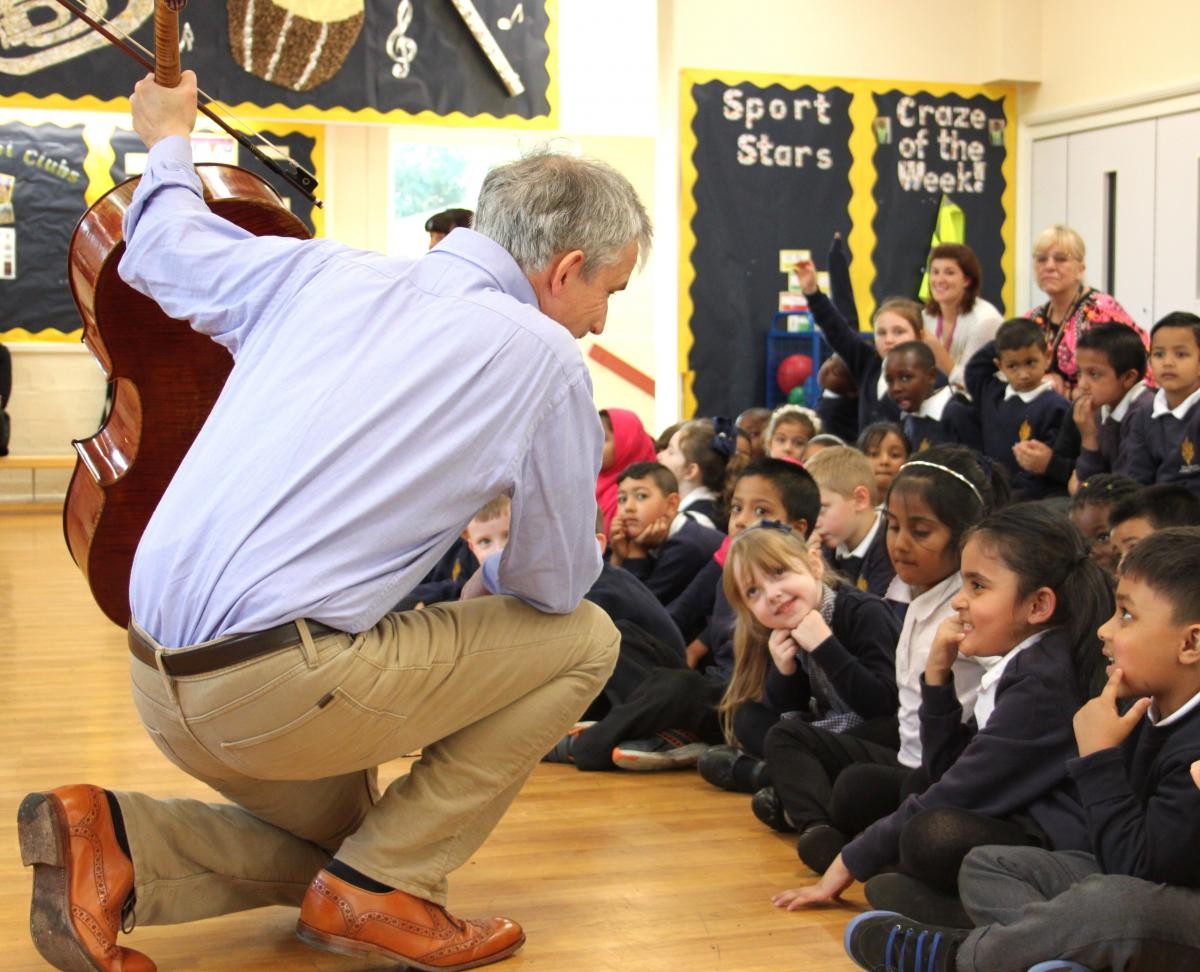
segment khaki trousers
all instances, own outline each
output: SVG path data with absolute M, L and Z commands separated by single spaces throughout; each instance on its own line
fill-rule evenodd
M 485 597 L 385 616 L 375 628 L 358 635 L 305 636 L 298 646 L 208 674 L 175 678 L 134 658 L 131 662 L 134 701 L 145 728 L 168 759 L 227 798 L 234 806 L 118 793 L 135 865 L 136 919 L 145 925 L 178 922 L 272 904 L 299 905 L 310 881 L 335 851 L 339 860 L 383 883 L 445 905 L 448 873 L 464 863 L 487 838 L 535 766 L 600 691 L 616 660 L 619 634 L 605 612 L 586 600 L 570 615 L 546 615 L 511 597 Z M 422 753 L 409 772 L 379 794 L 375 766 L 421 748 Z

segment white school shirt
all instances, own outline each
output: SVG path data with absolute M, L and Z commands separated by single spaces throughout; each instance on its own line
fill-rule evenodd
M 950 603 L 961 588 L 961 574 L 955 572 L 938 584 L 913 598 L 910 586 L 896 577 L 887 591 L 887 599 L 909 603 L 896 649 L 896 678 L 899 701 L 899 734 L 900 738 L 899 763 L 910 768 L 918 768 L 921 764 L 919 709 L 922 700 L 921 681 L 936 632 L 942 621 L 954 613 Z M 981 680 L 987 666 L 980 660 L 959 656 L 952 669 L 956 693 L 962 707 L 965 721 L 973 711 Z

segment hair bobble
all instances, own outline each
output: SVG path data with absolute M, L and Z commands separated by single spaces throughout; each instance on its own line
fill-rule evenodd
M 711 419 L 714 427 L 714 435 L 710 443 L 712 450 L 726 460 L 732 457 L 737 452 L 737 443 L 735 426 L 732 420 L 724 416 L 716 416 Z

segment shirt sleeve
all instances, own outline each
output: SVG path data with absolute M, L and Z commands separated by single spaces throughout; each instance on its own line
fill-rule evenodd
M 136 290 L 152 298 L 171 317 L 189 322 L 192 328 L 213 338 L 236 355 L 248 332 L 269 304 L 288 300 L 305 280 L 310 280 L 332 253 L 346 250 L 339 243 L 257 235 L 213 213 L 203 199 L 201 183 L 191 162 L 190 142 L 177 135 L 158 142 L 149 152 L 147 170 L 142 176 L 124 218 L 125 251 L 118 269 L 123 280 Z
M 596 513 L 595 488 L 603 445 L 603 433 L 585 372 L 577 377 L 562 396 L 548 407 L 542 420 L 534 424 L 528 449 L 514 480 L 509 540 L 502 555 L 487 559 L 482 567 L 484 584 L 491 593 L 511 595 L 546 613 L 563 614 L 573 612 L 601 573 L 601 558 L 595 530 Z

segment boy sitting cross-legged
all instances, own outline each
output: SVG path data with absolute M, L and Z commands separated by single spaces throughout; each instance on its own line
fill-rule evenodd
M 630 465 L 618 476 L 617 511 L 612 522 L 610 536 L 610 562 L 627 570 L 644 583 L 665 606 L 681 594 L 722 543 L 723 534 L 678 512 L 680 500 L 676 478 L 668 468 L 657 462 L 644 462 Z
M 1115 615 L 1098 631 L 1111 664 L 1106 688 L 1076 712 L 1074 726 L 1079 757 L 1067 763 L 1085 811 L 1091 852 L 1056 852 L 1034 847 L 979 847 L 967 855 L 959 876 L 960 898 L 977 927 L 969 932 L 920 924 L 894 913 L 874 912 L 857 917 L 846 930 L 846 950 L 862 968 L 914 969 L 920 953 L 922 972 L 1023 972 L 1044 959 L 1060 960 L 1050 968 L 1181 970 L 1200 968 L 1200 936 L 1196 919 L 1200 900 L 1200 797 L 1191 770 L 1200 755 L 1200 528 L 1171 528 L 1144 539 L 1121 563 Z M 1134 701 L 1122 715 L 1121 699 Z

